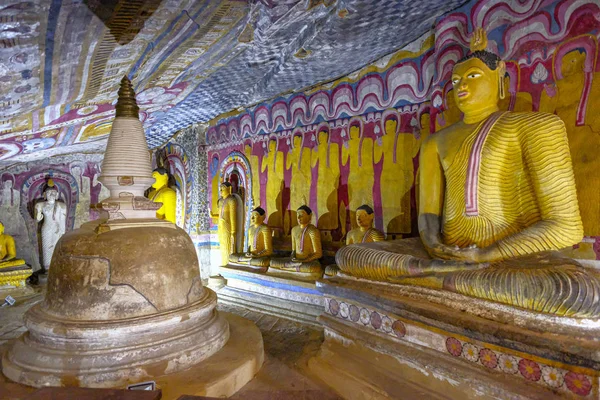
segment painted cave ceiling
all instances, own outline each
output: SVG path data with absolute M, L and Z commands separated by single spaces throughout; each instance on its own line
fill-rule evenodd
M 133 80 L 149 145 L 151 149 L 162 144 L 177 131 L 194 123 L 207 122 L 221 114 L 345 75 L 410 43 L 430 29 L 437 17 L 461 5 L 465 0 L 257 0 L 252 1 L 142 0 L 45 0 L 23 1 L 3 0 L 0 5 L 0 164 L 34 160 L 57 154 L 103 150 L 112 121 L 119 83 L 124 74 Z

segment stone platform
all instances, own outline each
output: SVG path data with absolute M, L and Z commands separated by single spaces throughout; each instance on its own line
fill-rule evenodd
M 323 312 L 323 296 L 316 288 L 314 279 L 277 276 L 226 267 L 220 267 L 220 273 L 227 280 L 227 284 L 218 291 L 219 303 L 228 304 L 247 308 L 267 314 L 278 316 L 318 327 L 317 317 Z
M 325 329 L 325 340 L 317 356 L 309 361 L 311 370 L 347 399 L 367 399 L 401 398 L 407 382 L 427 389 L 429 398 L 494 399 L 518 398 L 543 399 L 558 395 L 565 398 L 599 399 L 600 351 L 600 321 L 568 319 L 538 314 L 436 290 L 366 281 L 352 278 L 337 277 L 318 281 L 316 286 L 325 296 L 324 314 L 318 318 Z

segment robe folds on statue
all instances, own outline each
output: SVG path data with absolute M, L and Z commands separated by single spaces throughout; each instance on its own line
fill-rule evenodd
M 446 245 L 464 247 L 476 245 L 480 249 L 496 244 L 505 260 L 476 264 L 453 260 L 431 259 L 419 238 L 354 245 L 343 248 L 336 254 L 336 262 L 342 273 L 362 278 L 436 288 L 535 311 L 573 317 L 597 316 L 600 312 L 600 273 L 583 267 L 575 261 L 548 249 L 559 250 L 579 241 L 582 234 L 569 150 L 563 123 L 557 116 L 541 113 L 502 113 L 498 112 L 486 119 L 462 141 L 453 159 L 440 159 L 446 176 L 441 238 Z

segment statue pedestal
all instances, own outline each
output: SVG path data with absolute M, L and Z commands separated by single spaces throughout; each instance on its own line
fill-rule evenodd
M 267 275 L 246 270 L 224 267 L 220 267 L 221 274 L 227 281 L 227 285 L 218 291 L 218 298 L 220 303 L 230 304 L 308 324 L 319 326 L 316 319 L 323 311 L 323 298 L 320 292 L 316 289 L 315 280 Z
M 4 267 L 0 268 L 0 292 L 4 292 L 9 290 L 13 290 L 16 288 L 26 288 L 26 280 L 31 276 L 33 272 L 31 267 L 26 264 L 22 264 L 20 265 Z
M 579 320 L 534 313 L 443 291 L 339 277 L 317 281 L 317 287 L 324 295 L 325 307 L 318 321 L 325 327 L 325 340 L 319 353 L 309 363 L 311 370 L 347 399 L 403 397 L 406 385 L 423 393 L 422 398 L 549 398 L 557 393 L 570 398 L 598 398 L 600 369 L 599 320 Z

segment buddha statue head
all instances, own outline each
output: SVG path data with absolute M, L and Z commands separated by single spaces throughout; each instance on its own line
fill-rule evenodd
M 453 69 L 452 80 L 454 98 L 458 107 L 465 115 L 464 119 L 466 123 L 478 122 L 492 112 L 497 111 L 499 99 L 504 98 L 504 86 L 503 81 L 506 69 L 505 64 L 498 56 L 485 50 L 487 46 L 487 39 L 484 30 L 480 28 L 475 31 L 471 40 L 471 53 L 457 62 Z
M 256 207 L 256 208 L 252 210 L 251 217 L 251 223 L 256 227 L 262 224 L 263 224 L 265 217 L 265 210 L 260 207 Z
M 372 208 L 368 205 L 365 204 L 357 208 L 356 213 L 356 219 L 357 225 L 361 228 L 367 229 L 372 227 L 374 218 L 374 212 Z
M 52 179 L 49 179 L 47 183 L 47 187 L 44 191 L 44 199 L 50 203 L 54 203 L 59 197 L 59 192 Z
M 308 206 L 304 205 L 303 205 L 297 209 L 297 220 L 299 225 L 304 227 L 305 226 L 309 224 L 310 224 L 312 216 L 312 211 Z
M 232 191 L 232 187 L 231 183 L 227 182 L 223 182 L 220 186 L 220 194 L 223 199 L 225 199 L 230 196 Z
M 152 184 L 152 188 L 158 190 L 168 185 L 168 181 L 169 177 L 168 172 L 165 168 L 161 167 L 157 168 L 153 171 L 152 176 L 155 180 L 156 181 Z

